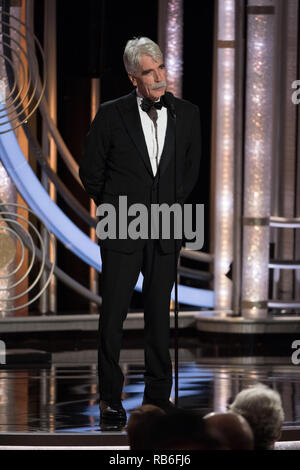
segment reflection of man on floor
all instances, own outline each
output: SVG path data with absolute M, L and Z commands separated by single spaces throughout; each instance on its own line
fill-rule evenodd
M 83 158 L 80 167 L 80 176 L 86 190 L 97 206 L 102 203 L 111 203 L 116 209 L 116 220 L 119 220 L 119 195 L 126 195 L 128 204 L 141 203 L 150 209 L 153 203 L 159 204 L 166 203 L 170 206 L 176 202 L 183 204 L 197 181 L 199 171 L 200 151 L 200 124 L 198 107 L 186 101 L 176 98 L 166 91 L 166 73 L 162 54 L 157 44 L 147 38 L 136 38 L 127 42 L 124 54 L 124 65 L 135 90 L 128 95 L 101 105 L 87 136 Z M 175 270 L 182 240 L 162 239 L 161 233 L 159 239 L 110 239 L 100 240 L 102 264 L 102 303 L 99 326 L 99 353 L 98 360 L 101 421 L 126 423 L 126 415 L 121 402 L 121 397 L 124 378 L 119 363 L 123 324 L 129 307 L 132 294 L 140 272 L 144 275 L 142 294 L 144 302 L 145 376 L 145 387 L 143 403 L 153 404 L 167 410 L 173 406 L 169 400 L 172 384 L 172 367 L 169 351 L 169 309 L 171 292 L 175 279 Z M 176 168 L 176 193 L 174 186 Z

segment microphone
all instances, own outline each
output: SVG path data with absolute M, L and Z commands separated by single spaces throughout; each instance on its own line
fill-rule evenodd
M 169 110 L 171 116 L 175 121 L 176 117 L 176 114 L 174 102 L 174 95 L 170 92 L 166 92 L 161 98 L 161 100 L 166 108 Z

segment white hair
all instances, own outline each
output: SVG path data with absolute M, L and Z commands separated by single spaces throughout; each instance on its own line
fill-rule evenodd
M 243 416 L 249 423 L 254 434 L 255 444 L 255 449 L 269 449 L 273 447 L 275 441 L 279 439 L 281 429 L 284 418 L 284 413 L 280 396 L 277 392 L 264 385 L 259 383 L 238 393 L 234 401 L 230 406 L 230 410 Z
M 156 62 L 164 57 L 158 45 L 150 39 L 146 37 L 138 37 L 132 39 L 127 42 L 124 52 L 123 59 L 126 71 L 129 73 L 135 74 L 139 70 L 140 66 L 140 61 L 142 54 L 147 55 L 152 57 Z

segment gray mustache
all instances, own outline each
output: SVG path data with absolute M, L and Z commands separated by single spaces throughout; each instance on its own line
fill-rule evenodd
M 160 82 L 151 86 L 150 88 L 153 90 L 158 89 L 156 88 L 166 87 L 167 85 L 168 84 L 164 81 L 163 81 L 161 82 Z

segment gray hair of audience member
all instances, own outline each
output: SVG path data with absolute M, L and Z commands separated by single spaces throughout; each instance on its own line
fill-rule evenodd
M 254 437 L 252 429 L 246 420 L 242 415 L 230 411 L 228 412 L 214 412 L 210 413 L 204 417 L 210 429 L 214 432 L 219 433 L 220 436 L 225 448 L 229 450 L 254 450 Z
M 126 44 L 123 56 L 124 65 L 127 73 L 135 74 L 139 70 L 140 66 L 140 60 L 142 55 L 147 55 L 152 57 L 155 61 L 159 61 L 164 57 L 158 45 L 150 39 L 146 37 L 138 37 L 130 40 Z
M 128 421 L 127 426 L 127 432 L 129 444 L 131 450 L 143 450 L 148 448 L 148 434 L 150 427 L 154 424 L 158 417 L 165 415 L 165 411 L 158 407 L 150 404 L 146 404 L 141 406 L 134 409 L 131 414 Z
M 254 435 L 254 446 L 255 450 L 262 449 L 272 449 L 276 441 L 280 438 L 282 425 L 284 418 L 284 413 L 280 396 L 278 393 L 265 385 L 259 383 L 238 393 L 233 402 L 230 406 L 230 410 L 241 415 L 247 420 L 251 427 Z

